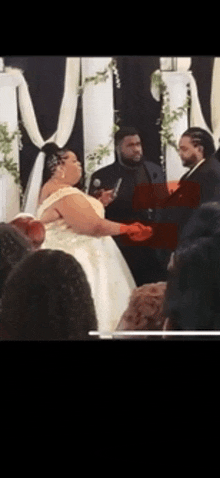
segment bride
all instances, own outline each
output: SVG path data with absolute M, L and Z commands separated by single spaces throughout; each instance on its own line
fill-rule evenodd
M 145 240 L 152 235 L 152 229 L 137 223 L 126 225 L 104 219 L 104 208 L 101 201 L 83 192 L 74 186 L 78 183 L 82 175 L 82 167 L 76 156 L 71 150 L 61 149 L 54 143 L 47 143 L 42 150 L 46 153 L 43 173 L 43 177 L 38 206 L 37 217 L 44 224 L 46 231 L 46 237 L 43 246 L 45 248 L 62 250 L 73 255 L 83 267 L 90 285 L 95 306 L 99 332 L 110 333 L 115 330 L 123 312 L 127 307 L 130 295 L 136 285 L 129 269 L 120 251 L 111 237 L 121 234 L 127 234 L 132 240 Z M 107 191 L 103 197 L 106 201 Z

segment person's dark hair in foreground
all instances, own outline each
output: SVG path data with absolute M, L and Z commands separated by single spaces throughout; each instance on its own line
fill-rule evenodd
M 169 274 L 165 303 L 164 312 L 174 323 L 176 328 L 184 330 L 220 330 L 220 204 L 217 202 L 211 202 L 202 205 L 193 215 L 188 225 L 188 237 L 181 241 L 175 252 L 174 264 Z
M 13 226 L 5 223 L 0 223 L 0 297 L 1 297 L 4 284 L 9 274 L 14 266 L 22 259 L 24 255 L 28 253 L 32 248 L 31 242 L 20 233 L 19 231 L 15 230 Z
M 7 280 L 2 298 L 2 322 L 11 339 L 16 340 L 90 340 L 89 330 L 97 330 L 97 321 L 89 284 L 81 266 L 74 257 L 62 251 L 45 249 L 34 252 L 24 259 L 13 271 Z

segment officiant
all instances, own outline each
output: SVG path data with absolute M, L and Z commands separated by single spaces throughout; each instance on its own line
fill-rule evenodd
M 114 190 L 115 194 L 113 193 L 114 200 L 106 206 L 106 218 L 113 221 L 130 223 L 136 221 L 142 221 L 145 225 L 155 220 L 156 209 L 164 199 L 168 196 L 168 192 L 164 178 L 162 168 L 158 165 L 148 160 L 143 154 L 143 150 L 142 141 L 139 132 L 133 127 L 123 127 L 115 134 L 116 161 L 112 164 L 98 170 L 92 175 L 89 188 L 89 194 L 97 197 L 103 190 Z M 138 286 L 148 282 L 152 282 L 165 279 L 166 273 L 157 257 L 157 252 L 151 248 L 135 243 L 129 244 L 125 244 L 120 237 L 113 237 L 125 258 L 132 272 Z

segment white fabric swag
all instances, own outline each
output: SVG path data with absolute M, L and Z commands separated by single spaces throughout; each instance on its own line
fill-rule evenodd
M 72 57 L 66 59 L 66 67 L 64 87 L 64 92 L 59 115 L 57 130 L 46 142 L 42 137 L 37 122 L 27 83 L 21 71 L 17 69 L 9 68 L 6 69 L 7 73 L 15 75 L 19 78 L 18 93 L 18 98 L 22 121 L 29 136 L 32 142 L 40 149 L 48 142 L 55 142 L 59 147 L 63 147 L 67 142 L 71 134 L 74 124 L 76 115 L 78 98 L 78 92 L 80 69 L 80 58 Z M 29 178 L 24 197 L 24 212 L 34 215 L 36 214 L 38 199 L 42 178 L 45 157 L 45 153 L 39 152 Z

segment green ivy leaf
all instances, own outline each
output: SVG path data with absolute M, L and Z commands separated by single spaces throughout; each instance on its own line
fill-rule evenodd
M 8 124 L 6 123 L 0 123 L 0 151 L 3 155 L 3 159 L 0 163 L 0 168 L 3 169 L 7 170 L 14 178 L 15 183 L 19 185 L 20 187 L 20 191 L 22 194 L 22 189 L 20 180 L 20 176 L 17 165 L 14 161 L 12 157 L 8 157 L 10 153 L 11 153 L 13 149 L 12 144 L 15 137 L 17 136 L 21 137 L 21 134 L 19 130 L 14 131 L 13 133 L 9 134 L 8 128 Z

